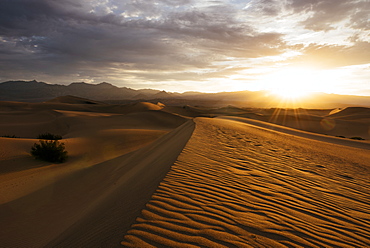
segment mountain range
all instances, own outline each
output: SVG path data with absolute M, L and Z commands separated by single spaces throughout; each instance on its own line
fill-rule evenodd
M 301 101 L 283 100 L 267 91 L 247 91 L 225 92 L 213 93 L 191 92 L 180 93 L 163 91 L 151 89 L 143 89 L 137 90 L 125 87 L 118 87 L 105 82 L 97 84 L 90 84 L 82 82 L 71 83 L 70 85 L 50 84 L 34 80 L 32 81 L 9 81 L 0 83 L 0 101 L 39 102 L 47 101 L 57 97 L 69 95 L 100 101 L 123 103 L 130 101 L 160 101 L 169 105 L 197 105 L 220 106 L 233 105 L 237 106 L 258 107 L 262 108 L 269 107 L 293 107 L 316 108 L 335 108 L 351 106 L 359 106 L 370 107 L 370 97 L 366 96 L 341 95 L 321 93 L 312 94 Z

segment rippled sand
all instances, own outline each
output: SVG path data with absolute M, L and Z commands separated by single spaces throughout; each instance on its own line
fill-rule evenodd
M 370 154 L 368 150 L 328 143 L 277 132 L 243 123 L 228 120 L 197 118 L 195 131 L 182 153 L 130 230 L 124 238 L 123 245 L 127 247 L 335 247 L 366 247 L 370 245 L 370 187 L 368 183 L 370 176 Z

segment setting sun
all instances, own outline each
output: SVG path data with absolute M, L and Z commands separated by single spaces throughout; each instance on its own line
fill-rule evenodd
M 304 87 L 300 87 L 300 86 L 291 81 L 287 81 L 283 84 L 279 86 L 281 87 L 271 90 L 272 93 L 279 96 L 283 98 L 287 98 L 294 99 L 300 98 L 308 94 Z
M 290 68 L 284 68 L 277 71 L 271 73 L 262 80 L 265 86 L 271 93 L 280 97 L 284 99 L 298 99 L 307 96 L 314 91 L 318 91 L 322 90 L 321 88 L 322 82 L 328 82 L 327 76 L 317 71 L 305 68 L 299 68 L 294 67 Z

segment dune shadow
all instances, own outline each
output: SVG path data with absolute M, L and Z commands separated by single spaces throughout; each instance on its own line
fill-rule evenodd
M 24 154 L 21 158 L 16 158 L 4 160 L 1 161 L 0 170 L 0 175 L 10 173 L 23 171 L 38 168 L 47 166 L 52 165 L 51 163 L 39 160 L 33 159 L 30 154 L 29 156 Z

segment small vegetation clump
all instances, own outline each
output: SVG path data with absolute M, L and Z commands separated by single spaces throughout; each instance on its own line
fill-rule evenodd
M 361 137 L 352 137 L 349 139 L 360 140 L 366 140 Z
M 31 155 L 37 159 L 38 159 L 54 163 L 60 163 L 65 162 L 68 157 L 67 152 L 65 149 L 64 143 L 60 143 L 59 141 L 55 140 L 40 140 L 39 143 L 35 143 L 31 149 Z
M 47 133 L 39 134 L 37 138 L 39 139 L 50 140 L 61 140 L 62 138 L 62 136 L 60 135 L 56 135 L 46 132 Z

